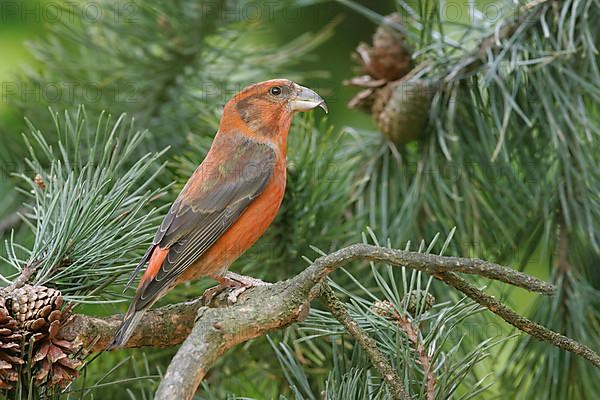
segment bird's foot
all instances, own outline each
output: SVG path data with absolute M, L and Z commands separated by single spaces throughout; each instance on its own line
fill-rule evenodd
M 216 296 L 226 290 L 231 289 L 230 293 L 227 294 L 227 300 L 229 304 L 233 304 L 237 302 L 238 297 L 249 288 L 259 286 L 272 285 L 272 283 L 262 281 L 262 280 L 227 271 L 224 276 L 218 278 L 219 285 L 213 287 L 206 290 L 202 296 L 204 300 L 205 304 L 209 304 L 214 298 Z

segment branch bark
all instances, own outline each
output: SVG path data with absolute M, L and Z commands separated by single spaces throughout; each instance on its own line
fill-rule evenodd
M 193 301 L 175 304 L 148 311 L 145 315 L 126 347 L 154 347 L 158 348 L 174 346 L 182 343 L 192 330 L 197 313 L 203 304 L 201 298 Z M 61 328 L 60 337 L 70 341 L 80 341 L 88 352 L 99 352 L 105 350 L 113 339 L 114 335 L 122 320 L 123 315 L 117 315 L 101 318 L 88 316 L 80 314 L 73 314 Z
M 552 294 L 554 286 L 518 271 L 481 260 L 438 256 L 360 244 L 348 247 L 317 259 L 303 271 L 291 279 L 266 286 L 252 288 L 241 295 L 237 303 L 223 308 L 222 296 L 217 296 L 209 307 L 203 306 L 200 300 L 175 305 L 148 312 L 142 320 L 139 327 L 127 347 L 151 346 L 160 347 L 184 342 L 169 366 L 156 394 L 156 399 L 191 399 L 210 366 L 229 349 L 237 344 L 263 335 L 273 330 L 280 329 L 303 319 L 308 313 L 310 301 L 320 294 L 321 283 L 334 270 L 354 260 L 365 260 L 383 262 L 395 266 L 404 266 L 427 273 L 456 288 L 529 335 L 581 356 L 600 368 L 600 356 L 586 346 L 537 324 L 518 314 L 495 299 L 472 286 L 458 276 L 455 272 L 479 275 L 511 284 L 544 294 Z M 96 318 L 74 315 L 70 324 L 66 325 L 61 332 L 62 336 L 71 340 L 78 339 L 95 350 L 102 350 L 111 340 L 121 317 Z
M 455 288 L 500 317 L 510 324 L 529 335 L 535 338 L 580 356 L 591 362 L 595 367 L 600 368 L 600 355 L 590 348 L 568 337 L 553 331 L 519 314 L 493 297 L 476 288 L 460 277 L 452 273 L 443 273 L 435 276 L 440 280 Z

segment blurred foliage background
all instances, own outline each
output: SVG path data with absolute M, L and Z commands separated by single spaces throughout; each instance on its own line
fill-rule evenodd
M 130 293 L 119 292 L 148 241 L 163 208 L 176 194 L 205 153 L 217 126 L 222 105 L 244 84 L 284 76 L 314 89 L 325 97 L 331 113 L 297 117 L 290 138 L 288 187 L 280 215 L 263 239 L 232 267 L 235 271 L 269 280 L 285 279 L 307 265 L 301 257 L 316 258 L 310 244 L 326 252 L 359 241 L 502 262 L 558 284 L 561 293 L 551 300 L 492 283 L 485 290 L 538 321 L 598 349 L 598 235 L 599 229 L 598 116 L 598 29 L 592 25 L 598 11 L 598 1 L 547 1 L 530 25 L 522 24 L 496 41 L 506 41 L 500 50 L 491 47 L 474 58 L 471 52 L 502 22 L 499 13 L 514 22 L 514 1 L 362 1 L 234 2 L 223 14 L 222 2 L 178 0 L 168 4 L 158 0 L 101 2 L 2 1 L 0 18 L 1 79 L 0 138 L 3 144 L 0 213 L 4 221 L 20 210 L 39 230 L 23 223 L 3 232 L 7 245 L 0 247 L 0 271 L 9 281 L 24 263 L 43 257 L 37 280 L 58 287 L 78 304 L 77 312 L 103 316 L 125 311 Z M 581 360 L 525 338 L 442 285 L 409 271 L 383 272 L 370 264 L 357 264 L 331 276 L 353 315 L 376 337 L 417 398 L 424 398 L 424 376 L 403 332 L 368 309 L 374 298 L 388 300 L 396 309 L 406 311 L 405 296 L 418 288 L 432 293 L 437 301 L 434 309 L 412 313 L 413 323 L 423 329 L 423 339 L 430 347 L 440 384 L 436 398 L 495 398 L 586 399 L 598 392 L 598 373 Z M 212 369 L 197 396 L 202 399 L 236 398 L 387 398 L 386 390 L 361 352 L 317 303 L 306 323 L 235 348 Z M 412 47 L 414 65 L 424 61 L 426 67 L 412 78 L 429 86 L 431 97 L 417 104 L 430 115 L 426 131 L 418 141 L 399 143 L 382 134 L 377 118 L 347 106 L 359 90 L 343 83 L 361 74 L 355 50 L 362 42 L 371 44 L 376 30 L 393 11 L 408 18 L 392 25 Z M 85 135 L 104 135 L 122 112 L 126 114 L 119 138 L 124 140 L 137 130 L 142 131 L 122 165 L 106 172 L 106 182 L 148 182 L 148 191 L 116 199 L 120 185 L 98 188 L 107 203 L 122 211 L 138 200 L 143 206 L 124 228 L 125 233 L 103 236 L 99 247 L 109 258 L 89 253 L 90 236 L 82 235 L 74 250 L 65 249 L 65 231 L 84 223 L 102 226 L 113 217 L 101 213 L 82 221 L 69 207 L 47 213 L 52 198 L 79 200 L 82 207 L 93 203 L 53 188 L 40 190 L 30 183 L 36 174 L 53 181 L 62 162 L 65 182 L 72 171 L 77 176 L 86 157 L 72 159 L 57 151 L 57 143 L 71 142 L 92 160 L 106 150 L 74 139 L 80 122 Z M 175 349 L 107 352 L 93 362 L 64 398 L 150 398 Z M 204 281 L 182 286 L 160 301 L 159 306 L 198 296 L 212 282 Z M 55 267 L 50 260 L 73 256 L 74 273 L 54 282 L 41 279 Z M 78 279 L 81 272 L 96 275 L 107 290 L 92 296 Z M 122 255 L 113 246 L 136 231 L 140 233 Z M 94 128 L 104 110 L 113 117 L 104 130 Z M 136 160 L 151 152 L 145 171 L 135 171 Z M 26 146 L 22 134 L 46 139 Z M 51 221 L 52 228 L 39 229 L 41 220 Z M 23 202 L 37 205 L 23 210 Z M 64 84 L 76 83 L 72 92 Z

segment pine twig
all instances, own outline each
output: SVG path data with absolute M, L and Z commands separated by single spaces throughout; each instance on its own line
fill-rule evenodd
M 427 400 L 435 400 L 435 390 L 436 378 L 433 372 L 430 358 L 428 355 L 422 340 L 419 339 L 418 331 L 405 316 L 400 314 L 392 306 L 392 318 L 406 334 L 410 342 L 412 342 L 416 347 L 416 351 L 419 362 L 421 364 L 426 381 L 426 388 Z
M 406 400 L 411 398 L 410 397 L 400 378 L 394 369 L 379 350 L 376 343 L 358 324 L 350 315 L 343 304 L 337 297 L 331 288 L 326 282 L 321 285 L 321 294 L 320 299 L 331 313 L 346 329 L 355 339 L 365 351 L 371 362 L 381 375 L 388 386 L 394 399 Z
M 9 285 L 5 287 L 0 289 L 0 292 L 8 293 L 14 290 L 22 287 L 28 283 L 32 275 L 36 272 L 37 268 L 41 263 L 43 259 L 39 259 L 29 264 L 24 266 L 21 271 L 18 277 Z
M 394 249 L 363 244 L 355 244 L 315 260 L 314 265 L 322 269 L 320 279 L 338 267 L 354 260 L 365 260 L 377 262 L 382 262 L 397 266 L 403 266 L 433 275 L 444 272 L 457 272 L 476 275 L 499 281 L 526 289 L 530 291 L 546 295 L 552 295 L 555 291 L 555 286 L 519 271 L 483 260 L 466 258 L 441 256 Z
M 447 272 L 458 271 L 492 277 L 512 284 L 511 277 L 523 287 L 544 293 L 552 293 L 554 286 L 522 273 L 485 261 L 410 252 L 362 244 L 356 244 L 318 258 L 307 268 L 291 279 L 271 285 L 253 288 L 242 295 L 242 302 L 226 308 L 202 308 L 190 333 L 171 362 L 156 393 L 155 399 L 191 399 L 210 367 L 229 349 L 235 345 L 263 335 L 275 329 L 280 329 L 303 319 L 308 311 L 310 301 L 319 295 L 320 285 L 331 272 L 354 260 L 364 260 L 384 262 L 396 266 L 403 266 L 429 273 L 447 283 L 455 275 Z M 568 341 L 571 345 L 565 346 L 555 341 L 545 340 L 564 349 L 583 356 L 600 369 L 600 363 L 595 362 L 594 357 L 600 357 L 590 349 L 558 334 L 545 330 Z M 493 301 L 489 308 L 497 313 L 501 309 L 507 309 L 517 317 L 532 323 L 484 293 L 479 294 Z M 580 348 L 588 349 L 584 355 Z
M 551 344 L 566 351 L 579 355 L 589 361 L 598 368 L 600 368 L 600 356 L 594 351 L 587 346 L 576 341 L 568 337 L 548 329 L 541 325 L 519 314 L 493 297 L 476 288 L 460 277 L 453 273 L 442 273 L 434 276 L 438 279 L 455 288 L 500 317 L 510 324 L 529 335 L 537 339 Z

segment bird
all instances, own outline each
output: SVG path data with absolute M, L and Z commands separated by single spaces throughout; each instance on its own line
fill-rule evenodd
M 275 218 L 284 196 L 286 181 L 286 152 L 288 134 L 294 114 L 319 107 L 328 112 L 325 102 L 316 92 L 286 79 L 273 79 L 245 87 L 225 104 L 217 133 L 206 156 L 191 176 L 171 206 L 158 229 L 151 244 L 132 274 L 126 287 L 130 286 L 141 269 L 147 264 L 125 316 L 108 349 L 122 347 L 128 342 L 145 312 L 160 298 L 180 283 L 207 276 L 220 283 L 209 291 L 208 296 L 226 288 L 233 288 L 227 299 L 234 303 L 239 294 L 248 288 L 265 282 L 229 272 L 228 267 L 260 238 Z

